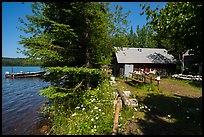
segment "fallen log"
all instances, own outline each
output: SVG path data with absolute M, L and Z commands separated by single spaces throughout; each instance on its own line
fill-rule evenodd
M 128 99 L 128 96 L 127 98 L 125 94 L 121 89 L 117 88 L 116 89 L 118 92 L 122 100 L 122 101 L 125 105 L 133 107 L 137 107 L 138 105 L 138 103 L 136 99 Z
M 112 135 L 117 135 L 118 127 L 118 122 L 120 107 L 120 102 L 121 98 L 122 97 L 118 96 L 116 107 L 115 114 L 114 123 L 112 133 Z
M 122 100 L 125 105 L 129 105 L 129 101 L 127 97 L 126 96 L 123 91 L 117 88 L 116 89 L 118 92 Z

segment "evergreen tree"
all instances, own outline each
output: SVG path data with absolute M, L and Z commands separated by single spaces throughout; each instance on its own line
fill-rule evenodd
M 126 40 L 125 34 L 127 22 L 126 18 L 129 13 L 122 13 L 122 7 L 115 6 L 115 11 L 110 13 L 109 3 L 95 2 L 66 2 L 62 3 L 56 2 L 37 2 L 31 5 L 34 15 L 26 15 L 28 23 L 21 19 L 18 19 L 24 24 L 25 28 L 19 27 L 23 32 L 31 34 L 30 38 L 21 36 L 19 43 L 24 45 L 24 49 L 18 49 L 24 54 L 29 57 L 34 59 L 39 58 L 42 64 L 50 73 L 45 80 L 51 82 L 51 87 L 41 91 L 41 94 L 45 94 L 50 100 L 56 111 L 63 108 L 65 110 L 80 103 L 84 100 L 83 96 L 88 90 L 96 88 L 99 84 L 103 83 L 106 78 L 104 72 L 100 71 L 101 66 L 111 64 L 112 54 L 114 50 L 114 46 L 122 46 L 125 44 Z
M 30 33 L 34 35 L 31 37 L 23 37 L 19 44 L 23 44 L 26 50 L 21 50 L 24 54 L 30 57 L 36 58 L 40 58 L 43 63 L 43 66 L 77 66 L 79 67 L 84 66 L 94 68 L 99 68 L 103 65 L 109 64 L 111 60 L 111 54 L 113 50 L 113 46 L 117 46 L 118 43 L 120 43 L 120 47 L 123 40 L 123 34 L 126 30 L 120 25 L 127 24 L 127 20 L 125 20 L 128 14 L 122 15 L 122 7 L 118 8 L 117 4 L 114 13 L 109 12 L 108 3 L 104 3 L 92 2 L 88 3 L 80 2 L 67 3 L 69 2 L 61 3 L 52 3 L 46 2 L 44 3 L 35 3 L 32 5 L 34 14 L 33 16 L 29 15 L 26 16 L 30 23 L 29 24 L 25 22 L 21 19 L 19 20 L 28 28 L 18 28 L 26 33 Z
M 132 28 L 131 26 L 130 32 L 127 36 L 128 40 L 129 43 L 128 43 L 130 47 L 143 48 L 154 48 L 158 47 L 158 45 L 156 39 L 156 34 L 154 34 L 153 30 L 144 25 L 143 25 L 142 29 L 141 27 L 140 29 L 138 24 L 136 28 L 136 33 L 134 33 Z

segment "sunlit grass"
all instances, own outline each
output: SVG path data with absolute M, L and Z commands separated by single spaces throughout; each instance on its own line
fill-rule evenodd
M 121 134 L 130 134 L 139 135 L 146 134 L 177 135 L 182 134 L 180 135 L 190 134 L 194 135 L 198 134 L 202 134 L 202 122 L 201 118 L 202 106 L 202 88 L 196 86 L 191 84 L 190 81 L 184 81 L 167 78 L 161 80 L 159 87 L 155 85 L 147 84 L 140 84 L 125 82 L 124 79 L 117 79 L 117 84 L 120 89 L 132 91 L 131 92 L 130 98 L 136 98 L 139 105 L 131 116 L 123 127 L 123 130 L 121 130 Z

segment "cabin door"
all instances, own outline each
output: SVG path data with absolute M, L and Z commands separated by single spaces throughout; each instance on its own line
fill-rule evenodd
M 133 70 L 134 66 L 131 64 L 125 64 L 125 69 L 124 76 L 129 77 L 133 76 L 132 75 L 132 74 L 129 73 L 134 71 Z

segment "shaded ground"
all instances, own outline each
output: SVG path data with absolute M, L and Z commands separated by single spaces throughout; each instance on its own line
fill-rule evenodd
M 130 98 L 135 98 L 139 101 L 139 106 L 133 114 L 134 118 L 129 119 L 123 127 L 121 134 L 147 135 L 189 135 L 187 134 L 194 135 L 202 135 L 202 87 L 196 87 L 190 84 L 183 81 L 170 79 L 162 79 L 159 87 L 150 85 L 149 84 L 145 85 L 136 85 L 130 82 L 131 81 L 126 82 L 122 80 L 117 81 L 118 87 L 122 88 L 122 89 L 131 91 L 132 94 Z

